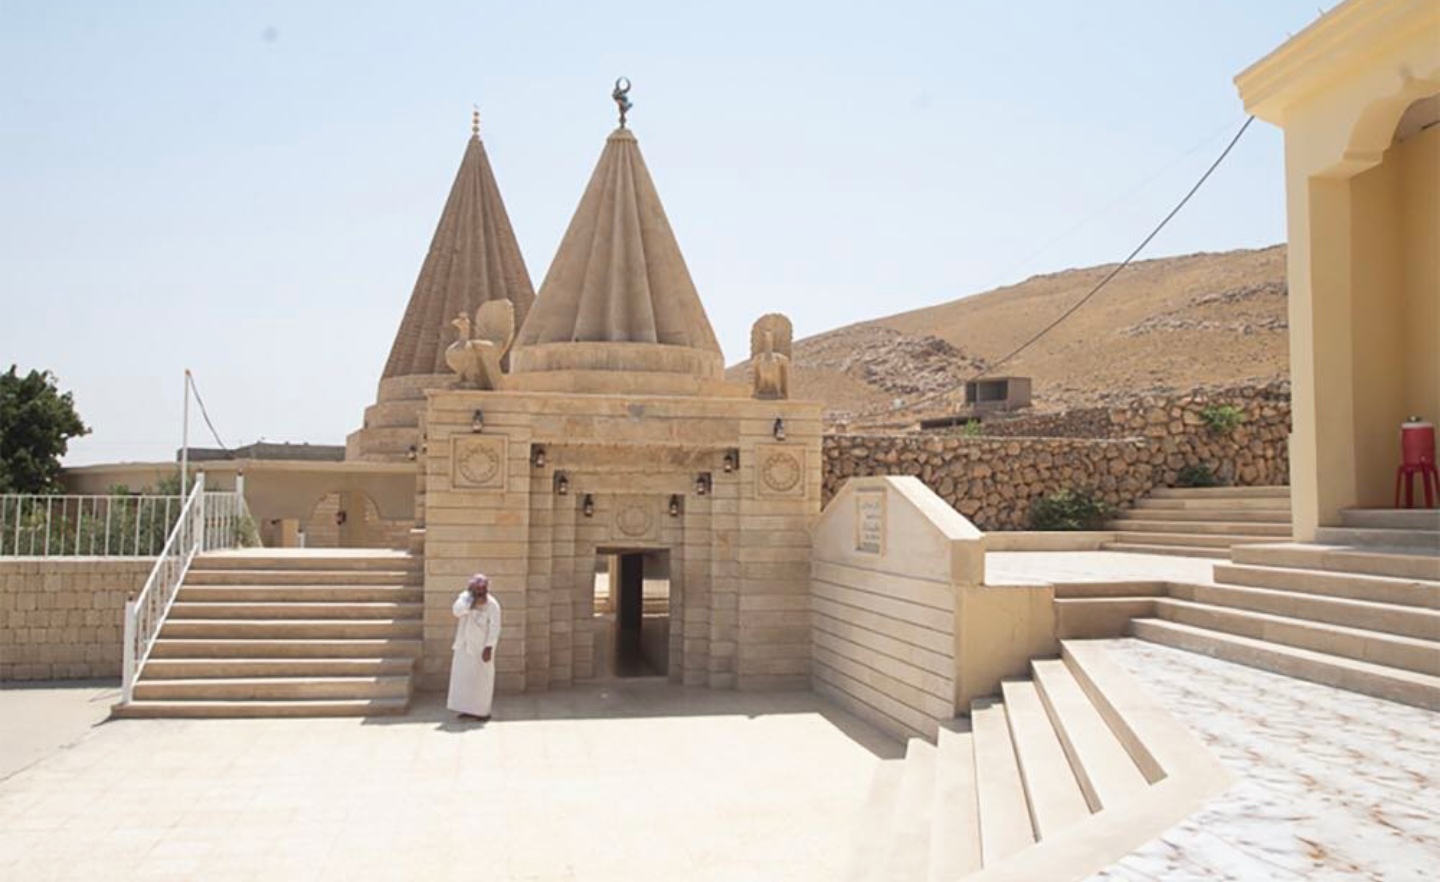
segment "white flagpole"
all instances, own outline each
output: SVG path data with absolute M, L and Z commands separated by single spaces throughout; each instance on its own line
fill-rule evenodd
M 187 496 L 188 464 L 188 419 L 191 376 L 188 367 L 185 371 L 185 385 L 184 392 L 182 440 L 180 472 L 180 494 L 182 507 Z

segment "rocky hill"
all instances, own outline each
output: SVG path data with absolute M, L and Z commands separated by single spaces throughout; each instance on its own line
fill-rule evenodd
M 1024 352 L 994 369 L 993 376 L 1031 376 L 1035 412 L 1052 412 L 1216 386 L 1259 385 L 1288 378 L 1288 344 L 1284 245 L 1261 249 L 1163 258 L 1133 263 L 1073 315 Z M 953 412 L 963 401 L 963 384 L 1007 355 L 1088 293 L 1114 266 L 1109 265 L 1036 276 L 1021 283 L 926 308 L 843 327 L 795 342 L 791 396 L 825 402 L 827 421 L 857 427 L 901 426 L 919 418 Z M 734 381 L 748 378 L 748 361 L 726 372 Z

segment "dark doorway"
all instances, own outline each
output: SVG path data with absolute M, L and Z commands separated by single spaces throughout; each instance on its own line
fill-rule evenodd
M 601 632 L 608 638 L 599 642 L 601 658 L 597 658 L 597 668 L 601 676 L 632 677 L 665 676 L 668 670 L 669 636 L 669 554 L 665 551 L 618 551 L 607 554 L 606 574 L 597 579 L 595 614 L 603 623 Z

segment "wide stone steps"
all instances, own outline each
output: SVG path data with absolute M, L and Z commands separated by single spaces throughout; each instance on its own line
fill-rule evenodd
M 1289 492 L 1287 487 L 1159 488 L 1108 523 L 1105 528 L 1113 532 L 1113 541 L 1102 546 L 1104 550 L 1224 558 L 1231 547 L 1243 544 L 1270 543 L 1291 537 Z
M 402 715 L 409 710 L 409 696 L 401 698 L 260 701 L 247 700 L 229 701 L 191 700 L 177 701 L 133 701 L 128 704 L 116 706 L 112 711 L 114 716 L 122 718 L 270 718 L 293 717 L 340 717 Z
M 1229 559 L 1232 555 L 1229 547 L 1207 547 L 1155 544 L 1148 542 L 1110 542 L 1102 545 L 1102 550 L 1129 553 L 1142 553 L 1162 555 L 1219 559 Z
M 414 603 L 423 601 L 423 589 L 417 586 L 397 585 L 269 585 L 249 586 L 227 585 L 189 585 L 178 591 L 176 603 L 279 603 L 302 602 L 367 603 L 387 602 L 392 603 Z
M 250 619 L 171 619 L 161 627 L 160 639 L 209 639 L 215 641 L 234 639 L 313 639 L 320 640 L 353 639 L 420 638 L 423 632 L 421 620 L 410 618 L 328 620 L 324 619 L 294 620 L 264 618 Z
M 274 586 L 291 585 L 300 586 L 329 585 L 350 587 L 363 585 L 404 586 L 419 581 L 417 573 L 389 570 L 358 570 L 354 571 L 321 569 L 291 570 L 260 569 L 248 570 L 230 568 L 212 569 L 208 565 L 204 568 L 192 568 L 186 577 L 185 585 L 189 587 L 203 585 L 256 586 Z
M 170 614 L 173 620 L 234 619 L 240 617 L 251 619 L 313 619 L 317 620 L 346 619 L 385 619 L 394 620 L 419 617 L 423 611 L 423 602 L 311 602 L 307 601 L 234 603 L 230 602 L 188 602 L 178 600 L 171 607 Z
M 1315 541 L 1319 544 L 1402 549 L 1415 549 L 1440 554 L 1440 530 L 1422 530 L 1403 528 L 1359 527 L 1321 527 L 1316 530 Z
M 1161 833 L 1229 784 L 1230 775 L 1186 729 L 1174 721 L 1093 641 L 1063 641 L 1063 659 L 1035 660 L 1032 680 L 1005 682 L 1000 697 L 979 699 L 972 703 L 969 720 L 941 727 L 935 745 L 912 738 L 897 777 L 892 763 L 883 765 L 866 808 L 866 846 L 856 848 L 848 880 L 909 880 L 1002 879 L 1031 880 L 1084 878 Z
M 349 639 L 227 639 L 223 640 L 199 639 L 163 639 L 156 642 L 150 660 L 175 658 L 341 659 L 360 658 L 400 658 L 412 661 L 421 656 L 422 642 L 417 638 L 384 638 Z
M 269 677 L 171 680 L 147 679 L 135 684 L 135 700 L 285 700 L 403 698 L 408 697 L 410 688 L 409 677 L 405 675 L 391 676 L 307 677 L 267 676 Z
M 1440 710 L 1440 677 L 1225 632 L 1157 619 L 1140 619 L 1132 622 L 1133 634 L 1139 638 L 1306 680 L 1433 710 Z
M 1215 564 L 1214 580 L 1226 584 L 1392 605 L 1409 606 L 1440 610 L 1440 581 L 1359 574 L 1239 564 Z
M 1291 509 L 1289 495 L 1285 494 L 1267 497 L 1233 498 L 1194 495 L 1164 497 L 1153 495 L 1136 501 L 1134 510 L 1178 511 L 1200 513 L 1221 511 L 1268 513 L 1289 513 Z
M 1267 499 L 1272 500 L 1284 500 L 1288 503 L 1290 495 L 1288 486 L 1222 486 L 1215 487 L 1155 488 L 1149 496 L 1154 499 L 1177 499 L 1189 501 L 1222 499 L 1227 501 Z
M 1377 633 L 1372 631 L 1293 618 L 1171 599 L 1156 601 L 1156 611 L 1161 619 L 1270 642 L 1421 673 L 1440 675 L 1440 645 L 1432 641 Z
M 1155 500 L 1141 500 L 1137 507 L 1124 511 L 1119 519 L 1128 524 L 1139 522 L 1159 522 L 1192 524 L 1221 522 L 1231 524 L 1265 524 L 1290 526 L 1291 514 L 1289 507 L 1268 507 L 1260 509 L 1239 509 L 1215 507 L 1204 508 L 1156 507 L 1142 505 Z
M 195 559 L 133 689 L 133 700 L 115 710 L 119 716 L 247 717 L 268 716 L 330 716 L 402 713 L 408 708 L 416 659 L 420 657 L 423 632 L 423 569 L 417 559 L 399 552 L 322 552 L 304 551 L 204 555 Z
M 1433 709 L 1440 708 L 1440 552 L 1404 545 L 1330 545 L 1315 543 L 1277 543 L 1233 548 L 1234 563 L 1217 564 L 1212 571 L 1216 585 L 1169 584 L 1166 597 L 1155 599 L 1153 613 L 1133 619 L 1129 627 L 1135 636 L 1304 679 Z M 1429 523 L 1432 512 L 1353 510 L 1342 513 L 1342 522 L 1387 526 L 1334 528 L 1340 531 L 1370 530 L 1416 532 L 1412 527 Z M 1064 613 L 1077 622 L 1090 622 L 1078 611 Z
M 1388 551 L 1384 549 L 1362 549 L 1310 543 L 1279 543 L 1234 548 L 1231 555 L 1233 562 L 1239 564 L 1375 576 L 1432 581 L 1440 581 L 1440 553 L 1431 553 L 1418 549 Z
M 1158 533 L 1196 537 L 1203 536 L 1215 536 L 1226 538 L 1233 536 L 1260 537 L 1257 541 L 1271 541 L 1274 537 L 1287 538 L 1291 537 L 1291 527 L 1288 520 L 1276 523 L 1208 520 L 1189 521 L 1138 519 L 1127 516 L 1113 522 L 1117 527 L 1122 525 L 1125 533 Z
M 423 574 L 423 561 L 402 552 L 364 549 L 326 551 L 299 549 L 236 552 L 232 553 L 221 552 L 205 554 L 195 560 L 191 571 L 237 570 L 249 572 L 274 571 L 296 572 L 317 570 L 355 574 L 363 572 L 382 571 L 404 573 L 407 578 Z
M 1440 641 L 1440 612 L 1416 607 L 1340 597 L 1319 596 L 1302 592 L 1227 585 L 1199 585 L 1177 584 L 1172 587 L 1171 597 L 1179 600 L 1237 609 L 1426 640 Z
M 308 660 L 297 660 L 293 658 L 183 658 L 152 658 L 146 664 L 147 673 L 158 680 L 209 679 L 242 679 L 260 677 L 351 677 L 404 676 L 412 672 L 414 659 L 401 657 L 353 658 L 320 658 Z
M 1348 527 L 1413 530 L 1429 531 L 1433 532 L 1440 531 L 1440 509 L 1348 509 L 1341 512 L 1342 525 Z

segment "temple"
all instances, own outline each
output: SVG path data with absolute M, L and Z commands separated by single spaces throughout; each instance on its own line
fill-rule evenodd
M 629 669 L 665 675 L 675 682 L 721 688 L 805 688 L 809 680 L 808 590 L 811 522 L 820 509 L 820 405 L 753 396 L 751 387 L 723 380 L 724 359 L 632 130 L 621 127 L 611 133 L 533 306 L 517 330 L 508 370 L 491 389 L 433 386 L 426 391 L 424 459 L 425 648 L 419 680 L 422 688 L 443 686 L 453 625 L 448 610 L 459 578 L 483 569 L 507 612 L 508 639 L 499 648 L 501 690 L 541 689 Z

